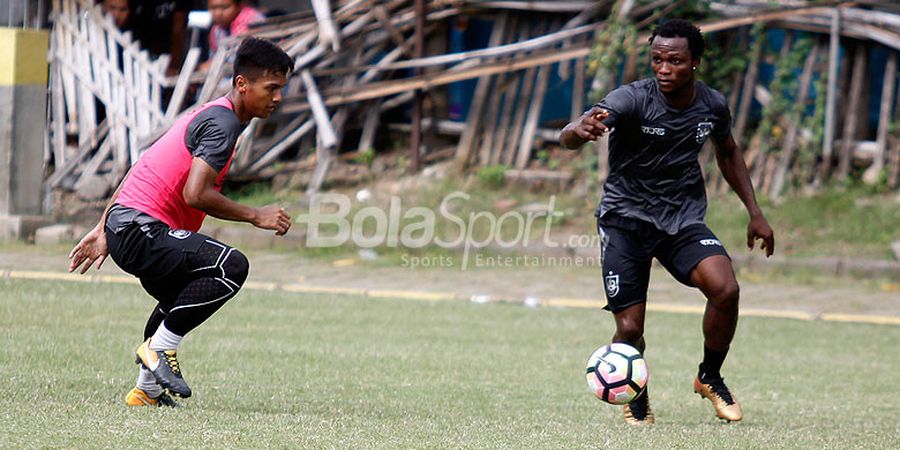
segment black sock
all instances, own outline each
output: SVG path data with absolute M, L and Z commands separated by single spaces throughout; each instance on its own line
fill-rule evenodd
M 701 380 L 721 378 L 720 371 L 726 357 L 728 351 L 720 352 L 716 351 L 704 346 L 704 356 L 703 360 L 699 366 L 699 371 L 698 375 Z

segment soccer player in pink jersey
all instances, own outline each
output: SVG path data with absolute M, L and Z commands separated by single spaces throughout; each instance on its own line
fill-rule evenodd
M 185 381 L 177 357 L 177 348 L 183 337 L 206 320 L 239 291 L 249 273 L 249 261 L 240 251 L 198 232 L 206 215 L 228 220 L 246 222 L 283 236 L 291 228 L 291 218 L 282 207 L 273 204 L 257 208 L 234 202 L 220 193 L 223 181 L 233 157 L 237 138 L 250 119 L 268 117 L 282 100 L 281 92 L 293 67 L 293 60 L 275 44 L 262 39 L 248 38 L 240 46 L 236 54 L 232 89 L 225 95 L 183 116 L 135 163 L 112 196 L 99 222 L 69 253 L 70 271 L 84 273 L 94 264 L 98 270 L 108 255 L 125 271 L 137 277 L 144 288 L 157 302 L 146 324 L 143 341 L 135 352 L 139 373 L 136 387 L 126 395 L 126 404 L 134 406 L 149 405 L 178 406 L 167 393 L 184 398 L 191 396 L 191 390 Z

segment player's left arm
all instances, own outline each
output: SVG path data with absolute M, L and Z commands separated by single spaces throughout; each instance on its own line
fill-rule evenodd
M 284 235 L 291 227 L 291 219 L 289 214 L 281 207 L 277 205 L 269 205 L 259 208 L 253 207 L 236 202 L 223 195 L 214 187 L 219 173 L 203 159 L 199 157 L 193 157 L 191 167 L 182 195 L 188 206 L 202 211 L 214 217 L 226 220 L 239 221 L 250 223 L 259 228 L 272 230 L 276 231 L 276 235 Z
M 767 258 L 774 253 L 775 246 L 774 233 L 763 213 L 757 203 L 753 186 L 749 175 L 749 171 L 744 160 L 743 152 L 735 142 L 732 136 L 729 132 L 726 137 L 716 145 L 716 155 L 717 163 L 725 179 L 744 204 L 750 217 L 747 234 L 747 247 L 752 250 L 757 239 L 762 240 L 761 248 L 765 250 Z

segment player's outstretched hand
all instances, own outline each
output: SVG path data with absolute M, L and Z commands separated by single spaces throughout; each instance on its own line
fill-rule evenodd
M 609 112 L 597 106 L 593 106 L 591 110 L 581 116 L 575 123 L 572 129 L 580 138 L 591 141 L 595 141 L 609 130 L 602 121 L 609 117 Z
M 764 216 L 760 215 L 751 217 L 750 221 L 748 225 L 747 242 L 748 247 L 751 251 L 754 248 L 756 240 L 762 240 L 761 249 L 765 250 L 766 257 L 770 257 L 774 252 L 775 248 L 774 233 Z
M 68 256 L 70 260 L 69 272 L 74 272 L 80 268 L 80 274 L 84 274 L 94 263 L 99 271 L 108 254 L 107 242 L 104 227 L 99 224 L 88 232 L 72 250 Z
M 254 226 L 264 229 L 275 230 L 277 235 L 281 236 L 287 233 L 292 224 L 290 215 L 281 207 L 277 205 L 268 205 L 257 209 L 256 219 L 252 222 Z

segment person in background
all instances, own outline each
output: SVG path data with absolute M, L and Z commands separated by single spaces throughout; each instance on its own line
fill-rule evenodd
M 123 32 L 130 30 L 130 20 L 131 12 L 129 2 L 128 0 L 103 0 L 101 4 L 102 10 L 105 15 L 111 16 L 116 27 Z
M 211 15 L 213 23 L 209 33 L 209 60 L 201 65 L 201 69 L 208 69 L 213 56 L 217 50 L 222 39 L 242 34 L 248 30 L 250 25 L 262 20 L 266 17 L 257 9 L 238 0 L 208 0 L 207 8 Z
M 131 21 L 135 39 L 139 41 L 142 48 L 150 53 L 154 58 L 164 54 L 170 54 L 170 59 L 166 72 L 168 76 L 179 74 L 185 53 L 186 39 L 187 15 L 191 8 L 191 0 L 131 0 Z

